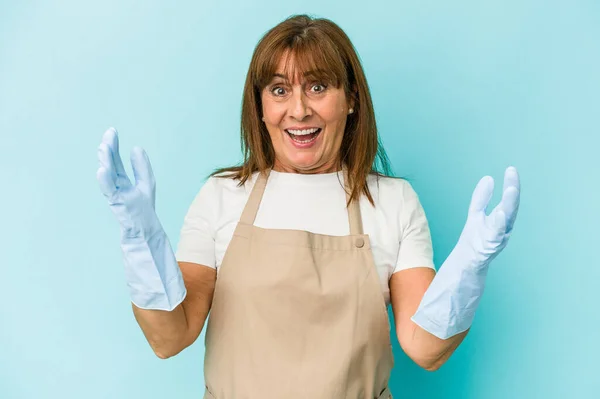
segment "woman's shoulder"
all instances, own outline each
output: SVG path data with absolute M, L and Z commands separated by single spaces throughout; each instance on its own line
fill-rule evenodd
M 252 176 L 241 186 L 240 181 L 221 174 L 213 174 L 204 179 L 196 193 L 192 202 L 191 207 L 197 211 L 207 214 L 211 214 L 212 218 L 217 220 L 222 216 L 223 212 L 229 212 L 232 208 L 235 209 L 246 200 L 256 177 Z
M 367 179 L 369 190 L 375 201 L 384 204 L 393 204 L 400 206 L 404 202 L 413 200 L 418 197 L 410 181 L 406 178 L 402 177 L 379 175 L 372 173 L 370 173 Z
M 209 176 L 204 184 L 206 186 L 215 194 L 224 194 L 228 193 L 233 194 L 248 194 L 255 182 L 258 172 L 253 173 L 242 185 L 241 180 L 232 177 L 231 173 L 221 172 Z
M 401 192 L 407 189 L 407 188 L 411 189 L 412 187 L 410 183 L 406 178 L 393 176 L 382 175 L 374 173 L 370 173 L 367 178 L 367 183 L 370 190 L 380 190 L 386 192 Z

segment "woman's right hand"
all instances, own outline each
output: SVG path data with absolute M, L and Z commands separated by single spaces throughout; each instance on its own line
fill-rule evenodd
M 155 211 L 155 180 L 149 160 L 144 150 L 138 147 L 134 147 L 131 154 L 131 161 L 135 179 L 135 185 L 131 183 L 125 171 L 119 152 L 117 131 L 111 127 L 104 134 L 98 150 L 99 167 L 97 177 L 101 191 L 108 201 L 111 210 L 121 225 L 121 247 L 125 264 L 126 277 L 133 303 L 140 308 L 145 309 L 173 310 L 187 295 L 180 269 L 168 239 L 159 221 Z
M 155 180 L 151 165 L 147 155 L 141 147 L 134 147 L 131 153 L 131 162 L 136 182 L 132 184 L 125 171 L 119 152 L 118 132 L 113 128 L 109 128 L 104 134 L 98 150 L 98 157 L 100 166 L 97 172 L 97 177 L 102 193 L 107 199 L 111 210 L 120 223 L 124 237 L 130 238 L 139 237 L 150 237 L 161 227 L 155 212 Z

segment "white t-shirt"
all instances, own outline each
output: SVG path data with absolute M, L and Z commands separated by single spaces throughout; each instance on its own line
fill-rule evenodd
M 385 301 L 389 304 L 389 279 L 394 272 L 414 267 L 427 267 L 434 268 L 432 244 L 427 218 L 417 195 L 409 182 L 403 179 L 368 175 L 367 183 L 376 206 L 374 208 L 363 194 L 359 202 L 362 216 L 364 234 L 368 234 Z M 254 225 L 262 228 L 303 230 L 318 234 L 341 236 L 350 234 L 342 172 L 311 175 L 279 172 L 271 170 Z M 203 185 L 194 199 L 185 217 L 176 253 L 177 260 L 205 265 L 218 270 L 258 174 L 256 171 L 243 187 L 237 187 L 239 181 L 228 178 L 210 177 Z

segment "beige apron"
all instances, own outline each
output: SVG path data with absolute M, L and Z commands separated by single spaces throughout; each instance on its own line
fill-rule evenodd
M 359 204 L 354 200 L 348 208 L 350 236 L 330 236 L 297 230 L 260 228 L 253 225 L 264 191 L 270 170 L 263 174 L 259 174 L 224 257 L 217 280 L 206 334 L 205 373 L 206 391 L 204 399 L 387 399 L 392 397 L 387 386 L 393 363 L 388 315 L 372 254 L 368 235 L 363 234 Z M 347 200 L 349 190 L 346 183 Z

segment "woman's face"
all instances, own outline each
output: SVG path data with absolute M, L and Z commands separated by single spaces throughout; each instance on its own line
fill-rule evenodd
M 337 171 L 339 154 L 350 105 L 348 103 L 343 88 L 330 87 L 308 76 L 300 77 L 296 75 L 291 83 L 284 75 L 285 55 L 278 65 L 277 71 L 271 82 L 264 88 L 261 94 L 263 110 L 263 120 L 268 130 L 275 153 L 275 163 L 273 170 L 292 173 L 325 173 Z

